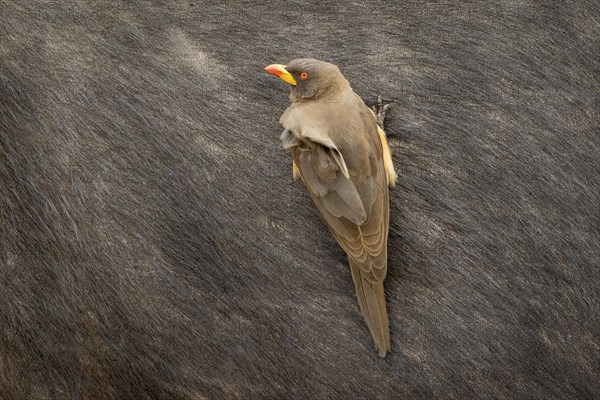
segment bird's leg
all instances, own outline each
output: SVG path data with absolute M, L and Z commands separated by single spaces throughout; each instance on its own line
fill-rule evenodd
M 376 113 L 377 117 L 377 122 L 380 127 L 384 130 L 384 125 L 385 117 L 391 105 L 392 104 L 383 104 L 383 100 L 381 96 L 378 96 L 378 100 L 376 105 L 373 106 L 373 111 Z

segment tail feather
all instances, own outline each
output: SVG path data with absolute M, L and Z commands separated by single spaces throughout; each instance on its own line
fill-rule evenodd
M 383 282 L 374 283 L 367 280 L 356 263 L 350 259 L 349 262 L 360 308 L 368 327 L 380 356 L 384 357 L 391 347 L 390 340 L 389 325 L 384 292 Z

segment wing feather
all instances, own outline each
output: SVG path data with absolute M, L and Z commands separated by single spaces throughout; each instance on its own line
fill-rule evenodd
M 383 152 L 380 137 L 376 131 L 369 138 L 372 143 L 373 153 L 369 159 L 370 174 L 362 182 L 357 178 L 361 173 L 350 173 L 348 178 L 343 174 L 334 154 L 339 152 L 334 152 L 322 144 L 303 138 L 302 143 L 291 148 L 293 158 L 315 204 L 322 214 L 334 236 L 342 248 L 356 261 L 356 265 L 373 281 L 379 282 L 385 279 L 387 259 L 387 248 L 386 244 L 389 213 L 387 180 L 388 178 L 382 156 Z
M 363 131 L 347 132 L 349 140 L 367 141 L 368 145 L 351 148 L 347 159 L 329 137 L 328 132 L 313 132 L 312 136 L 305 135 L 298 137 L 286 129 L 282 135 L 283 146 L 290 149 L 294 166 L 300 174 L 313 200 L 338 243 L 347 253 L 360 308 L 380 355 L 384 356 L 390 348 L 390 339 L 383 283 L 387 270 L 387 242 L 389 219 L 389 206 L 388 185 L 395 185 L 396 177 L 384 133 L 371 118 L 364 103 L 361 115 Z M 365 155 L 363 150 L 357 151 L 370 148 L 370 154 Z

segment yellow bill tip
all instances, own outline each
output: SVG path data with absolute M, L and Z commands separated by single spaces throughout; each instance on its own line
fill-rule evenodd
M 278 77 L 285 82 L 291 85 L 296 86 L 296 81 L 290 73 L 285 69 L 285 65 L 279 64 L 271 64 L 264 68 L 267 72 Z

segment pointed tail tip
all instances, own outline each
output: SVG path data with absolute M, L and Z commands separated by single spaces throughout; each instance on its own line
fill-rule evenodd
M 385 343 L 387 344 L 380 344 L 378 347 L 378 353 L 381 358 L 384 358 L 390 350 L 390 343 Z

